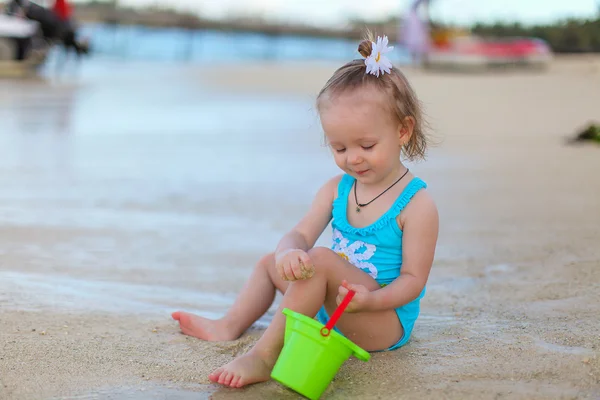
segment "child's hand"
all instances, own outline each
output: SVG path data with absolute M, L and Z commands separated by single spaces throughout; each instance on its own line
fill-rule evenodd
M 311 278 L 314 274 L 314 266 L 308 255 L 305 251 L 298 249 L 292 249 L 276 255 L 276 269 L 283 280 L 288 281 L 302 280 Z
M 345 312 L 358 312 L 366 310 L 371 298 L 371 293 L 365 286 L 361 285 L 354 284 L 350 284 L 344 279 L 341 286 L 339 286 L 338 293 L 336 300 L 337 305 L 340 305 L 343 300 L 349 291 L 350 289 L 356 293 L 346 308 Z

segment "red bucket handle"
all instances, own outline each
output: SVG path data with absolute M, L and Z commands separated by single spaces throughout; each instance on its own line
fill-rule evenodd
M 327 323 L 320 331 L 321 335 L 327 337 L 343 313 L 354 296 L 356 292 L 349 290 L 347 294 L 341 303 L 336 309 L 331 317 Z

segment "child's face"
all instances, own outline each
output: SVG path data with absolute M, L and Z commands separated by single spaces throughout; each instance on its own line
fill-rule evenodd
M 390 114 L 389 108 L 385 105 L 383 96 L 374 89 L 366 88 L 343 94 L 333 100 L 325 99 L 321 106 L 321 123 L 338 167 L 362 183 L 377 183 L 396 173 L 401 164 L 400 157 L 402 143 L 406 140 L 407 133 Z

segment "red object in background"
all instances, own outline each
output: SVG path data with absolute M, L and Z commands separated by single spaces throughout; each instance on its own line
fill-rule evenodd
M 537 55 L 546 55 L 551 53 L 550 47 L 544 41 L 533 38 L 505 38 L 507 39 L 476 40 L 463 43 L 446 45 L 445 43 L 434 48 L 441 53 L 453 53 L 465 55 L 475 55 L 490 58 L 488 59 L 503 58 L 520 58 Z
M 531 39 L 507 39 L 509 40 L 485 41 L 481 42 L 471 48 L 469 52 L 482 55 L 489 57 L 525 57 L 532 54 L 545 53 L 547 50 L 542 43 Z
M 54 5 L 53 10 L 60 19 L 64 21 L 70 19 L 72 14 L 72 9 L 70 5 L 65 1 L 67 0 L 56 0 Z

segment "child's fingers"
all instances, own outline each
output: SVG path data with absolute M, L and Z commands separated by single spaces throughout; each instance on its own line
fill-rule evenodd
M 301 275 L 300 271 L 300 267 L 298 261 L 296 260 L 294 260 L 290 262 L 290 270 L 291 274 L 290 279 L 292 281 L 298 280 Z
M 299 257 L 302 262 L 303 262 L 305 266 L 309 267 L 313 267 L 312 261 L 307 253 L 303 252 Z
M 301 263 L 299 259 L 295 259 L 291 264 L 292 264 L 292 270 L 295 280 L 305 279 L 304 278 L 304 274 L 303 272 Z
M 308 256 L 305 252 L 300 252 L 298 255 L 298 259 L 294 262 L 297 264 L 297 268 L 294 268 L 294 272 L 296 279 L 301 280 L 307 279 L 311 278 L 314 274 L 314 269 Z
M 355 292 L 364 292 L 364 286 L 361 285 L 351 284 L 350 284 L 346 280 L 342 281 L 342 286 L 348 290 L 351 290 Z
M 284 270 L 284 274 L 285 276 L 284 280 L 289 281 L 294 281 L 295 279 L 292 269 L 292 267 L 291 263 L 286 263 Z
M 311 259 L 310 258 L 307 253 L 303 252 L 299 257 L 300 258 L 300 262 L 303 264 L 304 270 L 303 272 L 305 273 L 306 277 L 312 277 L 314 274 L 314 266 Z
M 348 292 L 348 290 L 342 286 L 339 286 L 338 290 L 338 294 L 336 297 L 336 301 L 337 305 L 341 304 L 341 303 L 345 297 Z
M 285 275 L 284 266 L 281 264 L 277 264 L 276 267 L 277 273 L 279 274 L 280 278 L 284 280 L 286 279 Z
M 285 269 L 285 263 L 281 263 L 277 265 L 277 271 L 282 280 L 286 280 Z
M 361 290 L 359 289 L 360 285 L 356 285 L 349 283 L 345 280 L 342 281 L 342 286 L 348 290 L 356 291 Z

